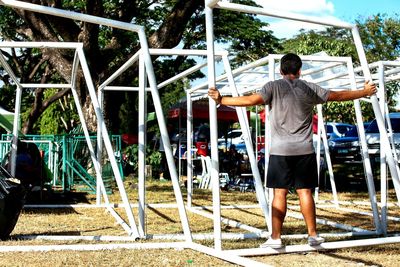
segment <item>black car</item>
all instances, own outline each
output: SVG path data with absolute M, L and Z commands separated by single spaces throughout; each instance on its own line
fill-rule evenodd
M 349 130 L 341 137 L 335 138 L 328 141 L 330 155 L 333 163 L 361 162 L 362 160 L 360 149 L 359 138 L 358 131 L 356 126 L 352 126 L 350 130 Z

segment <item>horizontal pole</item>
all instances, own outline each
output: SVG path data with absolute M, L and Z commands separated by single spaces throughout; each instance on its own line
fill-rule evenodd
M 138 87 L 121 86 L 120 86 L 105 86 L 107 87 L 103 87 L 102 90 L 107 91 L 134 91 L 136 92 L 140 90 L 140 88 Z M 147 92 L 151 92 L 151 90 L 148 86 L 145 90 Z
M 72 87 L 72 85 L 70 84 L 46 84 L 28 83 L 24 83 L 20 85 L 23 87 L 21 88 L 49 88 L 53 89 L 57 88 L 62 89 L 67 89 Z
M 83 44 L 82 43 L 74 42 L 17 42 L 3 41 L 1 42 L 0 43 L 0 48 L 49 48 L 70 49 L 75 49 L 82 48 Z
M 301 245 L 297 245 L 287 246 L 283 248 L 279 249 L 265 248 L 241 249 L 237 250 L 224 250 L 226 252 L 241 256 L 256 256 L 277 254 L 286 253 L 296 253 L 317 251 L 347 248 L 369 246 L 391 244 L 400 242 L 400 237 L 395 236 L 395 237 L 376 238 L 353 240 L 342 241 L 330 242 L 325 242 L 318 246 Z
M 81 245 L 77 244 L 73 245 L 58 245 L 54 244 L 50 245 L 35 245 L 23 246 L 19 245 L 7 246 L 0 246 L 0 252 L 34 252 L 57 251 L 97 251 L 104 250 L 127 249 L 163 249 L 176 248 L 178 249 L 187 248 L 190 246 L 185 242 L 171 242 L 169 243 L 126 243 L 104 244 L 87 244 Z
M 149 51 L 150 55 L 167 56 L 171 56 L 175 55 L 180 56 L 206 56 L 207 54 L 207 50 L 199 50 L 193 49 L 195 50 L 185 49 L 158 49 L 150 48 Z M 229 53 L 225 50 L 218 50 L 220 51 L 215 51 L 215 55 L 218 59 L 222 56 L 227 56 L 228 54 Z
M 129 23 L 117 21 L 109 19 L 81 13 L 59 9 L 57 8 L 28 3 L 20 1 L 12 0 L 0 0 L 0 4 L 10 7 L 19 9 L 18 8 L 34 12 L 66 18 L 67 18 L 79 21 L 87 22 L 95 24 L 102 25 L 125 30 L 135 32 L 143 31 L 145 27 Z
M 266 267 L 271 266 L 264 263 L 262 263 L 246 258 L 240 257 L 239 255 L 238 257 L 236 253 L 228 253 L 225 251 L 207 247 L 199 244 L 194 243 L 190 243 L 190 248 L 196 251 L 198 251 L 223 260 L 243 266 L 260 267 L 258 266 Z

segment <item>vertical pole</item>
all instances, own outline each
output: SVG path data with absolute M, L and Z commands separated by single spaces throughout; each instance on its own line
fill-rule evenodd
M 256 195 L 261 207 L 264 214 L 266 224 L 268 229 L 271 229 L 270 220 L 269 221 L 270 210 L 268 206 L 267 199 L 262 184 L 259 170 L 258 169 L 257 163 L 251 140 L 250 132 L 248 123 L 246 123 L 247 116 L 245 107 L 237 107 L 236 109 L 240 124 L 245 137 L 244 139 L 246 146 L 250 164 L 255 183 Z M 234 82 L 234 78 L 229 64 L 228 58 L 224 55 L 223 60 L 229 83 L 233 96 L 238 96 L 237 89 Z
M 329 174 L 331 187 L 333 195 L 333 200 L 334 204 L 338 207 L 339 205 L 337 193 L 336 186 L 334 178 L 333 171 L 329 150 L 326 134 L 325 127 L 321 127 L 323 146 L 324 144 L 324 149 L 325 159 L 327 163 Z M 319 116 L 318 120 L 321 120 L 323 126 L 322 109 L 322 105 L 317 105 L 318 115 Z
M 383 66 L 382 62 L 379 62 L 378 67 L 378 80 L 379 78 L 377 97 L 378 97 L 379 105 L 381 113 L 383 116 L 383 120 L 385 124 L 385 130 L 387 129 L 386 127 L 387 123 L 391 123 L 388 120 L 386 123 L 386 115 L 387 115 L 385 111 L 385 100 L 384 83 L 383 78 L 384 80 Z M 385 152 L 386 150 L 390 150 L 390 145 L 389 147 L 385 147 L 385 143 L 381 143 L 380 148 L 379 154 L 380 158 L 380 169 L 381 193 L 384 195 L 381 195 L 381 199 L 386 196 L 387 188 L 387 168 Z M 391 136 L 387 136 L 390 138 L 391 140 Z
M 266 197 L 268 200 L 268 207 L 271 212 L 270 212 L 268 220 L 268 225 L 272 226 L 272 202 L 274 197 L 274 193 L 273 188 L 267 188 L 267 182 L 268 176 L 267 176 L 269 165 L 270 152 L 271 144 L 271 127 L 269 109 L 269 105 L 265 105 L 265 111 L 266 109 L 265 116 L 265 166 L 264 170 L 265 188 Z M 269 81 L 275 81 L 275 59 L 269 55 L 268 60 L 268 69 Z M 272 232 L 272 227 L 269 227 L 268 231 L 270 235 Z
M 11 176 L 15 177 L 16 172 L 16 168 L 17 148 L 18 137 L 20 125 L 19 117 L 20 118 L 21 103 L 22 95 L 22 87 L 18 85 L 16 91 L 15 109 L 14 113 L 13 134 L 12 144 L 11 151 L 11 159 L 10 163 L 11 169 Z
M 390 150 L 390 147 L 384 147 L 381 145 L 380 153 L 380 157 L 381 163 L 380 162 L 381 180 L 381 217 L 382 231 L 385 236 L 387 233 L 387 167 L 385 153 L 386 150 Z M 385 103 L 386 105 L 384 74 L 384 66 L 382 62 L 379 62 L 378 67 L 379 91 L 378 91 L 380 106 L 382 114 L 386 114 Z M 390 124 L 390 118 L 388 122 Z
M 218 136 L 217 131 L 217 117 L 216 104 L 210 97 L 209 100 L 210 131 L 211 151 L 211 161 L 212 165 L 211 174 L 213 201 L 214 227 L 214 248 L 221 251 L 222 247 L 221 218 L 220 195 L 219 174 L 219 168 L 218 149 L 217 140 Z M 207 51 L 208 75 L 209 87 L 215 87 L 215 83 L 214 40 L 213 15 L 213 9 L 206 5 L 205 3 L 206 27 Z
M 20 119 L 19 121 L 21 107 L 22 91 L 22 87 L 14 73 L 1 52 L 0 50 L 0 65 L 2 65 L 5 70 L 17 86 L 16 91 L 15 106 L 13 126 L 13 131 L 11 143 L 11 155 L 10 162 L 11 174 L 14 178 L 16 171 L 16 167 L 17 147 L 18 137 L 20 126 Z
M 67 189 L 65 188 L 66 182 L 66 176 L 68 169 L 67 171 L 67 166 L 66 162 L 68 155 L 67 149 L 66 138 L 65 133 L 62 138 L 62 187 L 64 192 Z
M 377 233 L 381 233 L 381 223 L 379 219 L 379 213 L 377 203 L 376 194 L 371 164 L 368 152 L 368 148 L 366 139 L 364 126 L 363 122 L 360 101 L 359 99 L 354 100 L 354 105 L 360 142 L 361 146 L 361 155 L 362 155 L 366 181 L 368 189 L 374 221 Z M 347 61 L 347 65 L 351 87 L 355 91 L 357 88 L 356 80 L 353 67 L 351 60 Z
M 138 31 L 138 35 L 143 53 L 143 57 L 146 71 L 151 91 L 153 104 L 155 109 L 156 114 L 161 136 L 170 173 L 176 200 L 186 242 L 192 242 L 192 237 L 187 216 L 183 199 L 177 175 L 177 171 L 172 153 L 170 141 L 168 134 L 159 94 L 155 77 L 151 58 L 147 41 L 147 37 L 143 29 Z
M 258 136 L 259 136 L 261 132 L 259 128 L 259 115 L 258 106 L 256 106 L 255 111 L 255 157 L 257 162 L 258 160 Z
M 97 123 L 97 145 L 98 149 L 97 152 L 97 156 L 100 162 L 101 162 L 102 158 L 102 151 L 103 147 L 101 122 L 98 118 Z M 99 205 L 101 204 L 101 182 L 96 176 L 96 204 Z M 101 110 L 104 110 L 104 93 L 103 88 L 99 88 L 97 93 L 98 97 L 99 105 Z
M 381 148 L 386 147 L 390 147 L 387 133 L 382 114 L 380 110 L 379 103 L 376 94 L 370 97 L 372 105 L 376 119 L 380 134 L 380 142 Z M 353 25 L 352 32 L 354 41 L 358 54 L 364 75 L 367 80 L 372 81 L 372 79 L 365 53 L 362 44 L 361 39 L 357 27 Z M 387 150 L 386 153 L 387 160 L 392 177 L 393 182 L 398 202 L 400 205 L 400 182 L 398 168 L 396 168 L 397 164 L 394 160 L 392 152 L 393 151 Z
M 182 174 L 181 157 L 182 159 L 181 150 L 181 130 L 182 124 L 181 126 L 182 114 L 182 109 L 180 108 L 179 111 L 180 109 L 178 116 L 178 135 L 177 146 L 178 164 L 178 177 L 180 182 L 182 178 Z M 179 108 L 180 106 L 181 108 L 181 103 L 179 101 Z
M 192 203 L 193 185 L 193 168 L 194 170 L 192 154 L 193 134 L 193 121 L 192 106 L 192 102 L 190 93 L 186 92 L 187 114 L 186 122 L 187 128 L 187 148 L 186 152 L 187 168 L 187 207 L 191 207 Z
M 122 200 L 124 204 L 127 217 L 128 217 L 131 234 L 138 238 L 139 235 L 138 230 L 135 221 L 132 210 L 130 206 L 129 200 L 127 195 L 125 189 L 119 169 L 115 158 L 114 153 L 110 139 L 103 117 L 98 101 L 92 79 L 91 78 L 89 69 L 86 62 L 82 47 L 77 50 L 79 58 L 81 62 L 81 66 L 88 89 L 89 93 L 96 116 L 97 119 L 100 120 L 103 134 L 103 140 L 107 153 L 115 178 L 120 194 Z M 96 158 L 93 159 L 96 171 L 100 177 L 98 166 L 98 162 Z M 87 142 L 90 150 L 92 148 L 89 137 L 87 136 Z M 103 196 L 106 197 L 104 185 L 101 181 L 101 186 L 103 190 Z M 79 101 L 76 96 L 76 105 L 79 105 Z M 83 118 L 82 123 L 85 122 Z M 80 109 L 77 107 L 78 111 Z M 85 135 L 88 135 L 86 132 Z M 99 180 L 102 181 L 102 178 Z M 95 152 L 91 152 L 91 154 Z
M 147 103 L 145 87 L 146 85 L 146 76 L 143 56 L 142 53 L 139 57 L 139 107 L 138 130 L 138 140 L 139 144 L 138 159 L 138 195 L 139 201 L 138 205 L 139 219 L 139 233 L 142 238 L 144 238 L 146 233 L 145 224 L 145 206 L 146 202 L 145 197 L 145 182 L 146 178 L 145 176 L 146 154 L 146 147 L 147 143 L 146 136 L 146 125 Z
M 319 119 L 321 117 L 322 119 L 322 113 L 320 117 L 319 112 L 319 111 L 317 108 L 317 138 L 316 155 L 318 167 L 318 187 L 316 188 L 315 189 L 315 195 L 314 197 L 316 202 L 317 202 L 319 198 L 319 186 L 321 182 L 321 138 L 321 130 L 323 126 L 323 121 Z M 326 185 L 326 179 L 325 182 L 325 187 Z M 325 179 L 325 174 L 324 177 Z

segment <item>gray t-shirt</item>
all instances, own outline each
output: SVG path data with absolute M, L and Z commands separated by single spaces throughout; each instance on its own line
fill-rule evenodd
M 327 101 L 330 91 L 322 88 L 315 84 L 298 79 L 292 80 L 285 78 L 278 80 L 269 82 L 265 84 L 259 93 L 264 100 L 265 104 L 269 105 L 270 111 L 271 137 L 271 146 L 270 155 L 281 155 L 285 156 L 310 154 L 314 152 L 312 137 L 312 122 L 313 108 L 315 105 L 323 103 Z

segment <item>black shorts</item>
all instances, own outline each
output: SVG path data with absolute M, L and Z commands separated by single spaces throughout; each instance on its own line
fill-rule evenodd
M 270 155 L 268 167 L 267 180 L 267 187 L 272 188 L 283 188 L 288 189 L 293 188 L 297 189 L 308 188 L 310 189 L 318 186 L 318 177 L 316 156 L 314 152 L 313 154 L 304 155 L 288 156 Z

